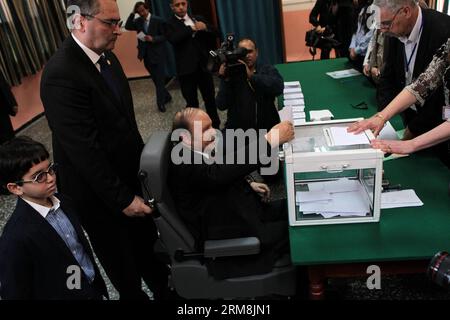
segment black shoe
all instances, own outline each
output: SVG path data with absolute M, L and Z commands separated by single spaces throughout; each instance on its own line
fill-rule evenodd
M 166 113 L 166 109 L 164 105 L 164 104 L 160 104 L 162 105 L 158 105 L 158 107 L 159 111 L 164 113 L 165 111 Z

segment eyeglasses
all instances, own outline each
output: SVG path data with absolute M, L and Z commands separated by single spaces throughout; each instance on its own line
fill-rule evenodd
M 108 20 L 99 18 L 89 14 L 81 14 L 81 16 L 89 18 L 96 19 L 100 21 L 105 24 L 109 25 L 109 26 L 114 28 L 118 27 L 121 28 L 123 24 L 123 20 L 109 19 Z
M 385 29 L 390 30 L 398 14 L 404 7 L 402 7 L 398 9 L 391 20 L 383 21 L 380 22 L 380 29 Z
M 35 177 L 33 180 L 19 180 L 14 183 L 20 186 L 24 184 L 25 183 L 43 183 L 47 181 L 48 175 L 47 177 L 48 174 L 52 175 L 52 176 L 56 174 L 57 168 L 57 164 L 53 163 L 48 167 L 47 171 L 39 172 Z

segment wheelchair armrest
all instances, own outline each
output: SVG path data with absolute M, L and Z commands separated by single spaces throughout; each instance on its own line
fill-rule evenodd
M 244 238 L 240 238 L 220 240 L 211 240 L 205 241 L 204 246 L 204 257 L 209 258 L 227 257 L 258 254 L 260 251 L 260 242 L 258 238 L 254 237 L 248 237 Z

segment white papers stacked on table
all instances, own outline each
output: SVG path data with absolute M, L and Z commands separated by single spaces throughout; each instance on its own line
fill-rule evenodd
M 285 82 L 284 85 L 285 86 L 284 91 L 284 108 L 283 110 L 289 107 L 289 111 L 287 109 L 283 114 L 280 112 L 280 119 L 287 118 L 288 111 L 290 112 L 291 121 L 292 121 L 295 127 L 301 124 L 306 123 L 306 115 L 304 111 L 305 107 L 304 96 L 302 92 L 301 86 L 299 81 L 293 81 L 291 82 Z
M 422 206 L 423 202 L 419 199 L 414 190 L 409 189 L 407 190 L 384 192 L 381 195 L 381 208 L 386 209 L 404 207 L 409 207 Z
M 352 145 L 371 144 L 368 138 L 364 132 L 357 134 L 347 132 L 347 127 L 330 127 L 323 129 L 325 138 L 329 146 L 348 146 Z
M 302 191 L 296 192 L 296 203 L 300 210 L 304 215 L 319 214 L 326 218 L 330 218 L 338 216 L 346 217 L 351 216 L 366 216 L 370 211 L 370 206 L 367 200 L 368 199 L 359 181 L 344 178 L 333 181 L 319 182 L 313 182 L 308 184 L 309 191 Z
M 327 72 L 326 74 L 334 79 L 339 79 L 351 77 L 361 75 L 361 73 L 355 69 L 351 68 L 353 69 L 349 69 L 331 72 Z
M 331 120 L 334 116 L 331 112 L 330 110 L 326 109 L 324 110 L 314 110 L 309 112 L 310 114 L 310 121 L 324 121 Z

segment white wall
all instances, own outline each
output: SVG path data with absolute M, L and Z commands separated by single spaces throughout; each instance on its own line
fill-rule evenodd
M 139 0 L 117 0 L 121 17 L 122 21 L 123 20 L 127 19 L 129 15 L 133 10 L 135 3 Z
M 282 0 L 283 6 L 283 11 L 292 11 L 303 10 L 312 9 L 316 1 L 317 0 Z

